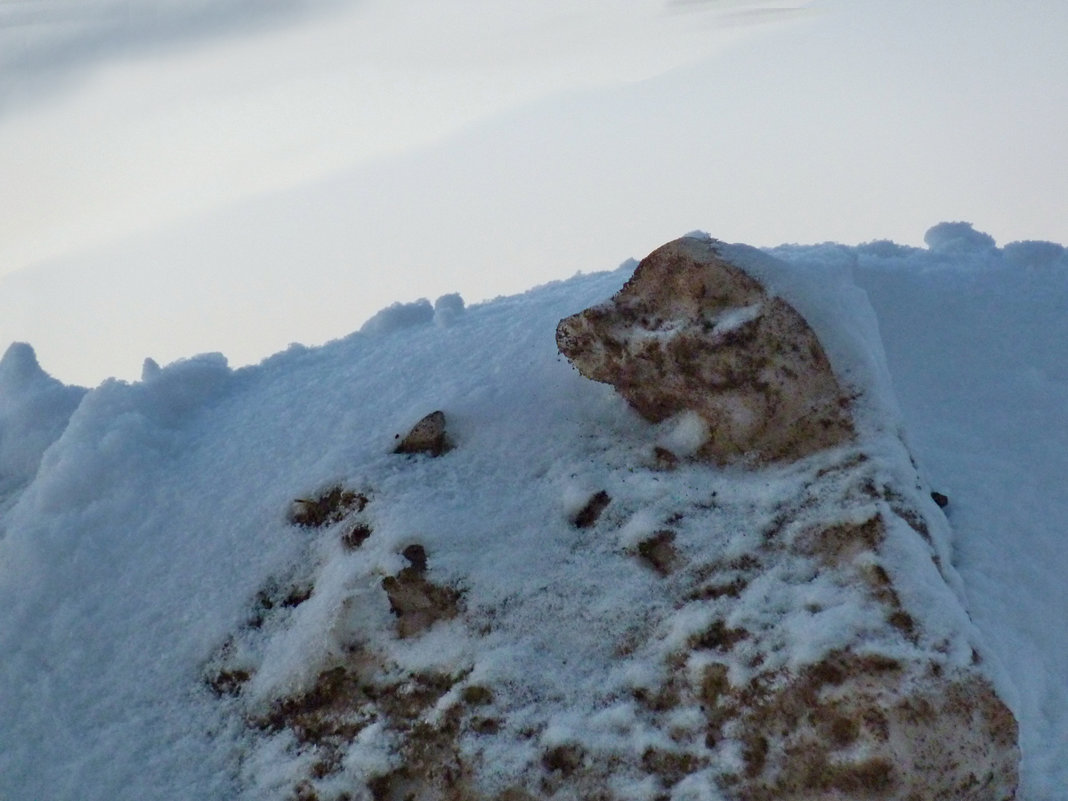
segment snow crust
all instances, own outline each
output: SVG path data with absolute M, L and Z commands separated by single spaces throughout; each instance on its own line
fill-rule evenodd
M 706 510 L 675 541 L 682 552 L 720 530 L 725 560 L 762 524 L 797 486 L 797 470 L 719 471 L 710 487 L 707 467 L 683 466 L 670 474 L 615 469 L 655 442 L 696 449 L 707 432 L 686 416 L 651 427 L 608 387 L 584 380 L 555 351 L 556 321 L 612 295 L 631 274 L 632 262 L 615 271 L 582 276 L 465 309 L 459 295 L 388 307 L 351 336 L 316 349 L 295 346 L 250 369 L 232 370 L 218 353 L 146 368 L 141 382 L 108 381 L 92 391 L 63 386 L 42 372 L 29 346 L 14 344 L 0 361 L 0 707 L 0 797 L 65 799 L 272 798 L 299 769 L 283 733 L 251 748 L 248 733 L 204 684 L 204 670 L 247 619 L 252 601 L 264 587 L 314 581 L 312 597 L 234 644 L 234 663 L 255 667 L 248 702 L 304 688 L 345 643 L 374 641 L 395 663 L 418 669 L 474 670 L 466 680 L 529 689 L 532 675 L 550 713 L 537 747 L 587 740 L 642 750 L 664 735 L 634 723 L 632 707 L 613 700 L 613 689 L 656 685 L 660 654 L 639 654 L 606 677 L 600 667 L 627 628 L 671 621 L 658 640 L 666 649 L 709 624 L 707 608 L 662 615 L 650 589 L 658 578 L 635 560 L 619 561 L 681 504 Z M 1065 588 L 1068 452 L 1068 263 L 1063 246 L 1019 242 L 1002 248 L 964 223 L 932 227 L 925 250 L 883 243 L 779 247 L 768 252 L 725 244 L 722 251 L 796 306 L 818 333 L 840 378 L 859 390 L 863 433 L 887 478 L 903 484 L 915 458 L 926 481 L 912 499 L 937 521 L 931 487 L 950 495 L 949 520 L 931 534 L 952 583 L 948 592 L 923 552 L 892 553 L 905 601 L 927 607 L 934 632 L 972 630 L 956 601 L 964 599 L 990 658 L 988 668 L 1020 720 L 1024 759 L 1021 801 L 1061 799 L 1068 784 L 1068 632 Z M 526 601 L 475 665 L 469 635 L 456 621 L 443 621 L 414 641 L 389 639 L 391 611 L 369 581 L 404 568 L 401 552 L 414 542 L 425 546 L 436 581 L 465 577 L 468 608 L 506 609 Z M 815 581 L 804 598 L 779 597 L 783 584 L 768 575 L 747 590 L 782 604 L 742 606 L 730 623 L 777 632 L 783 664 L 801 664 L 847 640 L 865 620 L 853 596 Z M 339 483 L 366 493 L 374 535 L 356 552 L 289 524 L 291 503 Z M 456 449 L 440 459 L 393 455 L 393 439 L 434 408 L 445 410 Z M 347 770 L 378 772 L 394 758 L 372 725 L 346 757 Z M 602 488 L 615 500 L 604 511 L 607 537 L 569 524 L 590 494 Z M 486 755 L 503 782 L 531 755 L 515 747 Z M 675 788 L 676 798 L 712 798 L 695 776 Z M 621 796 L 649 798 L 655 789 L 620 775 Z M 678 728 L 699 725 L 679 710 Z M 547 632 L 545 619 L 567 621 Z

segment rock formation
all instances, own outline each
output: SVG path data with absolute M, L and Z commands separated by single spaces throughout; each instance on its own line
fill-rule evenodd
M 793 308 L 718 254 L 716 242 L 683 238 L 652 253 L 612 301 L 566 319 L 557 328 L 560 347 L 589 378 L 612 383 L 648 420 L 700 416 L 710 436 L 685 459 L 656 444 L 655 426 L 623 427 L 591 415 L 589 441 L 525 472 L 529 486 L 567 486 L 575 502 L 551 508 L 542 489 L 527 496 L 524 516 L 506 514 L 522 491 L 507 472 L 526 468 L 523 457 L 472 436 L 450 460 L 386 458 L 369 484 L 335 485 L 297 502 L 288 519 L 308 542 L 308 564 L 274 579 L 257 594 L 246 622 L 205 666 L 204 682 L 226 705 L 242 714 L 255 747 L 241 767 L 249 798 L 356 801 L 1010 801 L 1016 792 L 1019 756 L 1016 721 L 985 674 L 973 630 L 952 583 L 946 520 L 922 483 L 894 426 L 873 427 L 853 416 L 854 401 L 839 382 L 814 332 Z M 447 449 L 444 414 L 436 412 L 421 420 L 396 451 L 437 454 Z M 499 499 L 502 516 L 466 517 L 459 502 L 440 521 L 433 505 L 464 494 Z M 412 515 L 394 505 L 399 477 L 409 470 L 434 489 Z M 277 662 L 295 638 L 308 668 Z M 466 459 L 481 466 L 457 483 L 455 465 Z M 571 485 L 582 470 L 599 483 Z M 288 772 L 259 766 L 288 759 Z M 701 460 L 733 464 L 727 471 Z
M 633 276 L 610 301 L 560 321 L 556 334 L 559 348 L 587 378 L 611 384 L 647 419 L 656 423 L 684 411 L 695 411 L 708 423 L 710 436 L 698 455 L 723 463 L 745 458 L 758 463 L 791 460 L 848 440 L 854 434 L 848 412 L 849 399 L 836 379 L 821 344 L 802 317 L 782 299 L 770 296 L 756 280 L 721 258 L 709 241 L 686 237 L 661 246 L 639 264 Z
M 724 737 L 741 738 L 743 768 L 729 783 L 728 796 L 746 801 L 855 798 L 902 799 L 1006 799 L 1014 796 L 1019 756 L 1015 719 L 987 681 L 970 666 L 948 667 L 939 652 L 947 647 L 925 637 L 921 609 L 905 610 L 891 574 L 882 565 L 889 528 L 899 538 L 931 540 L 922 516 L 891 486 L 878 487 L 869 478 L 814 520 L 802 511 L 804 504 L 786 510 L 747 557 L 768 575 L 799 558 L 843 587 L 861 591 L 871 605 L 872 630 L 888 626 L 890 636 L 855 642 L 806 665 L 768 670 L 774 638 L 755 646 L 755 631 L 718 622 L 694 642 L 694 648 L 726 654 L 746 648 L 752 667 L 749 682 L 740 688 L 728 679 L 730 660 L 709 662 L 696 691 L 709 718 L 707 744 L 712 746 Z M 644 417 L 655 423 L 682 412 L 697 412 L 709 425 L 710 437 L 697 454 L 722 463 L 745 459 L 749 464 L 792 461 L 855 438 L 848 401 L 813 330 L 785 300 L 770 296 L 752 276 L 720 257 L 715 241 L 685 237 L 660 247 L 639 264 L 633 276 L 610 301 L 562 320 L 557 329 L 558 347 L 586 377 L 613 385 Z M 867 456 L 861 453 L 820 474 L 811 486 L 833 484 L 828 475 L 862 473 Z M 741 596 L 735 583 L 708 588 L 708 598 Z M 836 515 L 847 519 L 881 501 L 886 505 L 861 522 L 835 522 Z

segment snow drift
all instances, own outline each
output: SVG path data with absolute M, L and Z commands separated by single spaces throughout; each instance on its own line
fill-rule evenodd
M 263 798 L 524 797 L 718 798 L 777 791 L 784 759 L 807 735 L 788 726 L 795 697 L 812 694 L 830 711 L 845 703 L 829 685 L 804 685 L 814 664 L 847 672 L 858 659 L 883 668 L 880 693 L 918 687 L 920 661 L 949 679 L 963 676 L 968 698 L 1012 687 L 998 668 L 1004 649 L 976 666 L 985 649 L 963 606 L 983 585 L 966 585 L 954 569 L 953 533 L 910 459 L 874 313 L 854 278 L 859 260 L 937 265 L 1008 260 L 1010 249 L 912 251 L 888 245 L 779 250 L 789 268 L 744 248 L 731 251 L 755 277 L 798 309 L 820 338 L 839 379 L 859 392 L 856 439 L 784 465 L 721 468 L 683 458 L 699 449 L 705 430 L 685 413 L 655 424 L 642 419 L 612 388 L 582 378 L 554 351 L 553 332 L 561 319 L 610 297 L 629 276 L 630 268 L 573 279 L 468 309 L 450 301 L 449 325 L 433 326 L 429 314 L 313 349 L 295 346 L 255 367 L 234 371 L 216 354 L 147 370 L 142 383 L 109 382 L 17 420 L 27 431 L 48 430 L 19 465 L 0 523 L 0 708 L 0 794 L 13 798 Z M 841 747 L 822 762 L 829 793 L 847 793 L 861 780 L 885 795 L 897 786 L 869 750 L 879 727 L 859 713 L 826 734 Z M 393 452 L 411 426 L 441 409 L 451 447 L 438 456 Z M 829 570 L 816 544 L 839 525 L 871 534 L 876 517 L 885 529 L 876 549 L 832 551 L 849 569 Z M 1025 752 L 1023 788 L 1049 786 L 1056 776 Z M 1010 691 L 1026 746 L 1040 719 Z M 994 770 L 973 750 L 968 767 L 981 783 Z M 30 365 L 32 352 L 18 345 L 3 364 Z M 956 700 L 920 694 L 938 716 Z M 744 692 L 761 693 L 765 702 L 740 706 Z

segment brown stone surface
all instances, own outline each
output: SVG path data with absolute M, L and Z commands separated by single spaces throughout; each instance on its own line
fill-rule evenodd
M 710 426 L 710 437 L 697 455 L 723 463 L 745 458 L 759 463 L 795 459 L 851 439 L 853 432 L 847 399 L 815 334 L 801 316 L 782 299 L 769 296 L 757 281 L 716 254 L 715 242 L 683 237 L 661 247 L 640 262 L 633 276 L 611 300 L 560 321 L 556 335 L 558 347 L 587 378 L 611 384 L 646 418 L 656 423 L 688 409 L 698 413 Z
M 432 456 L 440 456 L 452 448 L 446 433 L 446 421 L 444 413 L 439 410 L 427 415 L 416 423 L 395 449 L 394 453 L 405 454 L 427 453 Z
M 414 567 L 406 567 L 395 576 L 388 576 L 382 580 L 382 586 L 388 596 L 391 610 L 397 618 L 397 635 L 404 639 L 419 634 L 439 620 L 449 620 L 456 616 L 459 593 L 450 587 L 436 585 L 425 578 L 422 570 Z
M 770 681 L 722 693 L 708 710 L 712 737 L 727 729 L 743 743 L 744 768 L 729 795 L 742 801 L 799 801 L 803 799 L 863 798 L 877 800 L 974 801 L 1012 798 L 1017 783 L 1016 721 L 984 678 L 971 673 L 947 677 L 919 671 L 920 663 L 903 663 L 884 656 L 835 653 L 783 681 Z

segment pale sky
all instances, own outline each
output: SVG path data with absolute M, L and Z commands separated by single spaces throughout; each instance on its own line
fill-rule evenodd
M 107 376 L 135 379 L 146 356 L 163 363 L 205 351 L 222 351 L 236 365 L 255 362 L 295 341 L 312 344 L 348 334 L 385 304 L 459 291 L 469 303 L 584 271 L 609 269 L 693 228 L 749 244 L 882 239 L 919 245 L 926 229 L 941 220 L 968 220 L 1003 243 L 1023 239 L 1068 240 L 1068 3 L 895 0 L 767 3 L 705 0 L 541 0 L 309 0 L 299 5 L 227 2 L 0 0 L 0 350 L 14 339 L 33 343 L 44 368 L 64 381 L 94 385 Z

